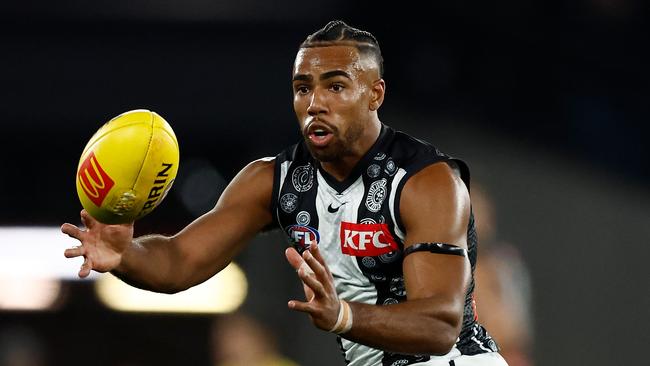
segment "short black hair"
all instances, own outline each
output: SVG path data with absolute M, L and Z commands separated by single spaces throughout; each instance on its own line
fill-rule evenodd
M 384 72 L 383 63 L 383 59 L 377 39 L 370 32 L 351 27 L 341 20 L 335 20 L 330 22 L 322 28 L 307 37 L 300 46 L 300 48 L 322 47 L 327 46 L 343 44 L 347 44 L 355 46 L 358 50 L 360 54 L 370 56 L 374 58 L 378 64 L 380 77 L 382 77 Z

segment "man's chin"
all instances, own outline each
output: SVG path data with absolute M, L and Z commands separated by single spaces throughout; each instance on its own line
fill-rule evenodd
M 315 151 L 312 149 L 310 149 L 311 155 L 317 160 L 321 162 L 331 162 L 337 159 L 336 158 L 336 157 L 331 154 L 329 154 L 326 152 L 321 150 Z
M 317 160 L 321 162 L 326 162 L 324 163 L 333 162 L 339 160 L 342 155 L 330 147 L 324 148 L 319 148 L 312 146 L 308 143 L 307 144 L 308 149 L 313 157 Z

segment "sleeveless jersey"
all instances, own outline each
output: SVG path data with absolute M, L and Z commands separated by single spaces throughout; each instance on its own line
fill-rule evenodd
M 379 305 L 395 304 L 407 300 L 402 269 L 404 230 L 399 211 L 400 193 L 409 178 L 427 166 L 440 162 L 454 162 L 460 171 L 461 178 L 469 189 L 469 169 L 463 161 L 454 159 L 427 143 L 383 125 L 380 136 L 344 182 L 339 182 L 322 169 L 319 163 L 309 152 L 303 141 L 285 150 L 276 157 L 272 205 L 275 222 L 284 231 L 291 245 L 301 254 L 315 239 L 333 276 L 338 295 L 342 300 Z M 474 281 L 473 276 L 466 295 L 462 328 L 458 341 L 447 356 L 405 355 L 382 351 L 338 337 L 339 344 L 349 365 L 409 365 L 439 358 L 449 360 L 461 355 L 471 355 L 498 351 L 497 345 L 476 320 L 473 297 Z M 473 216 L 471 214 L 467 236 L 468 254 L 473 275 L 476 262 L 477 239 Z

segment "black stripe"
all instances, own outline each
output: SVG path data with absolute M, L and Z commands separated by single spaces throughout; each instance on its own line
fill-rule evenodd
M 450 360 L 449 363 L 450 366 L 455 366 L 455 361 L 454 360 Z
M 277 212 L 278 206 L 278 202 L 280 191 L 281 165 L 287 160 L 283 160 L 283 156 L 279 154 L 275 159 L 274 164 L 274 173 L 272 195 L 270 210 L 272 216 L 274 224 L 278 223 L 278 227 L 281 226 Z
M 318 182 L 312 156 L 302 145 L 296 145 L 289 157 L 287 151 L 284 152 L 282 157 L 276 164 L 286 161 L 292 162 L 280 190 L 279 183 L 276 189 L 279 190 L 276 200 L 276 211 L 280 227 L 288 237 L 290 243 L 300 254 L 308 247 L 309 243 L 303 241 L 308 240 L 304 237 L 296 241 L 297 237 L 291 237 L 292 230 L 301 229 L 311 232 L 318 236 L 319 219 L 315 205 L 318 187 Z M 290 209 L 284 210 L 282 201 L 286 194 L 292 196 L 292 205 Z M 281 169 L 278 169 L 275 179 L 279 180 Z M 298 169 L 302 170 L 295 177 L 294 175 Z M 307 179 L 302 183 L 300 179 Z
M 408 247 L 404 251 L 404 257 L 414 252 L 425 251 L 438 254 L 444 254 L 461 256 L 466 257 L 468 252 L 463 248 L 456 246 L 448 244 L 442 243 L 419 243 Z
M 297 147 L 294 145 L 279 153 L 275 158 L 274 176 L 272 198 L 270 207 L 274 222 L 282 229 L 282 219 L 279 215 L 279 201 L 282 194 L 280 186 L 283 182 L 280 181 L 281 177 L 281 168 L 283 163 L 290 162 L 290 163 L 296 159 L 296 153 Z M 286 176 L 285 181 L 286 183 Z

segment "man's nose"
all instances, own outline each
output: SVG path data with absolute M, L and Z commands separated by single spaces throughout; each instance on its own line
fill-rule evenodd
M 325 93 L 327 92 L 317 89 L 315 89 L 312 94 L 309 106 L 307 111 L 310 116 L 314 116 L 323 113 L 327 113 L 327 104 L 325 98 Z

